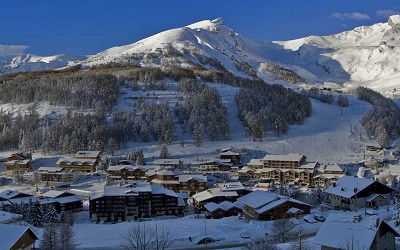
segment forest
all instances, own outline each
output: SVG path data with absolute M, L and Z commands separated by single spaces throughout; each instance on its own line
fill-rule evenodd
M 64 70 L 19 73 L 0 76 L 0 85 L 2 89 L 0 96 L 0 103 L 29 104 L 29 110 L 22 114 L 13 114 L 5 110 L 0 110 L 0 150 L 12 149 L 31 150 L 41 150 L 45 153 L 60 153 L 69 154 L 81 150 L 107 150 L 113 152 L 129 141 L 140 142 L 156 142 L 162 144 L 169 144 L 176 140 L 176 126 L 181 126 L 184 132 L 190 133 L 195 144 L 200 147 L 203 140 L 230 140 L 231 134 L 226 109 L 217 90 L 208 86 L 205 82 L 221 83 L 241 88 L 235 98 L 239 111 L 238 116 L 254 139 L 261 141 L 268 131 L 274 131 L 277 136 L 287 133 L 290 124 L 302 124 L 306 118 L 312 115 L 311 103 L 307 97 L 278 85 L 270 85 L 259 79 L 239 78 L 228 72 L 221 72 L 198 67 L 194 69 L 171 66 L 164 69 L 112 63 L 82 70 L 78 66 Z M 134 91 L 142 91 L 148 93 L 136 99 L 129 111 L 119 111 L 115 107 L 122 86 L 129 87 Z M 177 89 L 181 96 L 173 106 L 166 101 L 148 98 L 152 91 L 167 89 L 167 80 L 177 82 Z M 65 116 L 57 117 L 50 116 L 40 117 L 36 110 L 37 103 L 45 101 L 57 106 L 64 106 L 68 111 Z M 174 124 L 174 120 L 178 120 L 178 124 Z

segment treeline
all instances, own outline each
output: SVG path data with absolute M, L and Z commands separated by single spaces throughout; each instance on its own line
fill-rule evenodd
M 269 85 L 259 81 L 254 81 L 252 87 L 247 89 L 243 88 L 236 94 L 235 101 L 238 107 L 238 114 L 240 119 L 248 130 L 254 140 L 258 140 L 261 141 L 267 131 L 274 131 L 277 136 L 288 133 L 289 124 L 302 124 L 304 120 L 312 115 L 312 108 L 310 100 L 305 96 L 297 93 L 280 85 Z
M 178 87 L 179 91 L 187 93 L 186 101 L 182 102 L 177 102 L 175 106 L 175 113 L 178 118 L 179 122 L 184 128 L 189 127 L 194 141 L 197 146 L 201 145 L 202 140 L 206 137 L 212 141 L 221 140 L 226 140 L 230 139 L 230 130 L 227 118 L 227 112 L 226 108 L 222 103 L 219 93 L 215 89 L 207 87 L 207 85 L 198 83 L 195 79 L 189 79 L 188 78 L 180 80 Z
M 329 93 L 325 93 L 317 88 L 312 88 L 309 90 L 308 91 L 303 89 L 301 93 L 309 97 L 320 101 L 324 103 L 331 104 L 332 104 L 336 103 L 338 106 L 343 107 L 348 107 L 349 105 L 347 97 L 344 95 L 339 95 L 336 101 L 334 95 Z
M 378 142 L 381 146 L 386 146 L 390 140 L 396 139 L 400 133 L 400 110 L 398 106 L 391 100 L 383 96 L 379 93 L 367 88 L 362 87 L 358 87 L 357 90 L 358 98 L 363 101 L 369 102 L 373 107 L 362 119 L 361 123 L 369 136 L 375 137 Z

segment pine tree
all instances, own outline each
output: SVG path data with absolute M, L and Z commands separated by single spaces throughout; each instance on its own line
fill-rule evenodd
M 160 157 L 162 159 L 168 159 L 169 157 L 169 153 L 167 147 L 165 145 L 161 148 Z
M 55 224 L 59 222 L 59 216 L 54 206 L 52 205 L 51 205 L 48 210 L 44 217 L 45 217 L 45 221 L 48 223 L 52 223 Z
M 36 200 L 33 204 L 33 205 L 30 211 L 31 224 L 36 227 L 38 227 L 42 225 L 43 223 L 43 213 L 41 207 L 41 206 L 38 200 Z

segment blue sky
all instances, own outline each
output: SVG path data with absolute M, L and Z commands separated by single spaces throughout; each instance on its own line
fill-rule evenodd
M 0 0 L 0 58 L 8 58 L 24 53 L 29 53 L 37 55 L 51 55 L 65 53 L 80 55 L 97 53 L 110 47 L 129 44 L 165 30 L 184 26 L 202 20 L 222 17 L 229 28 L 252 39 L 265 41 L 293 39 L 311 35 L 327 35 L 351 29 L 363 25 L 370 25 L 377 22 L 386 22 L 388 15 L 400 13 L 400 3 L 392 0 L 348 0 L 249 0 L 245 1 L 233 0 L 220 1 L 216 0 L 186 0 L 182 1 L 174 0 L 116 0 L 112 1 L 94 0 L 90 1 L 28 0 Z

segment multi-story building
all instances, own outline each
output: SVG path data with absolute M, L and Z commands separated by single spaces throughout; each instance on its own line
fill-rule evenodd
M 184 201 L 173 191 L 165 188 L 160 185 L 151 185 L 147 182 L 138 182 L 125 185 L 126 186 L 105 186 L 103 191 L 90 198 L 90 204 L 89 208 L 90 214 L 90 218 L 94 221 L 115 221 L 136 220 L 142 218 L 164 215 L 183 215 L 183 211 L 185 207 Z
M 4 163 L 6 171 L 6 173 L 10 175 L 14 173 L 15 171 L 22 172 L 26 172 L 31 170 L 32 166 L 32 160 L 30 159 L 26 159 L 22 160 L 11 160 Z
M 183 174 L 182 170 L 176 169 L 171 169 L 169 168 L 156 172 L 156 177 L 151 179 L 151 183 L 155 185 L 162 185 L 166 188 L 174 191 L 175 192 L 183 192 L 189 194 L 187 195 L 192 195 L 199 192 L 206 190 L 206 184 L 207 180 L 206 176 L 200 175 L 195 175 Z
M 79 177 L 79 173 L 76 171 L 65 168 L 59 167 L 40 167 L 34 174 L 40 181 L 45 182 L 75 182 Z
M 64 167 L 71 170 L 74 170 L 82 172 L 95 172 L 97 167 L 100 162 L 101 151 L 78 151 L 75 155 L 74 157 L 66 158 L 61 158 L 57 161 L 56 166 L 60 167 Z
M 113 180 L 129 181 L 132 180 L 142 180 L 145 176 L 147 169 L 139 166 L 125 165 L 116 165 L 114 166 L 109 166 L 107 170 L 106 171 L 109 177 Z
M 246 179 L 253 178 L 263 180 L 261 181 L 298 185 L 308 185 L 313 183 L 313 179 L 319 166 L 319 162 L 306 162 L 306 158 L 304 155 L 296 154 L 290 154 L 288 155 L 268 155 L 261 159 L 252 159 L 247 166 L 238 171 L 239 179 Z

